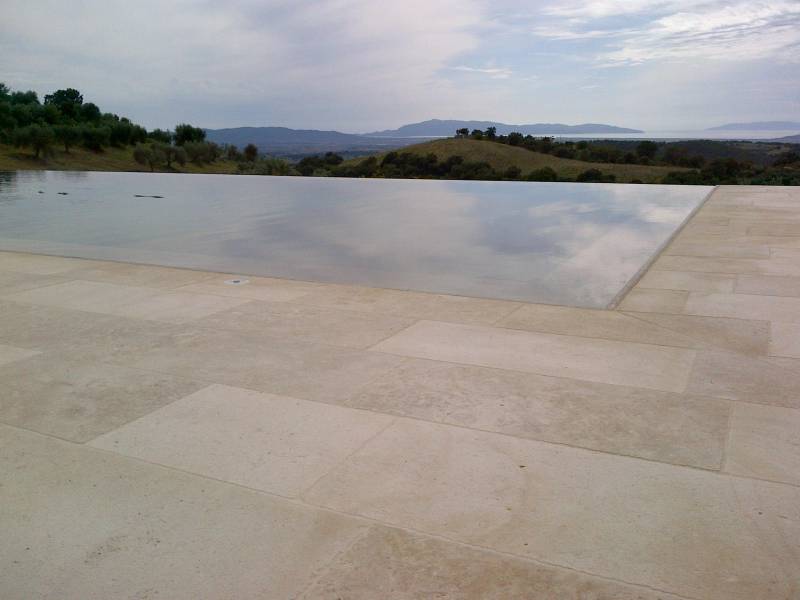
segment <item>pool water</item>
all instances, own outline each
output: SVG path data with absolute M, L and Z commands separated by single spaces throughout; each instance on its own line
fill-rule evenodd
M 360 179 L 89 172 L 0 172 L 0 249 L 191 268 L 232 273 L 590 307 L 607 307 L 712 190 L 708 187 L 684 186 Z

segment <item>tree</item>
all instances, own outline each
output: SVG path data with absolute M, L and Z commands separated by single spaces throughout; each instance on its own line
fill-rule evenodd
M 10 95 L 10 88 L 4 83 L 0 82 L 0 101 L 4 101 L 9 99 Z
M 70 153 L 70 148 L 81 141 L 82 133 L 77 126 L 65 124 L 63 125 L 57 125 L 54 129 L 55 139 L 63 144 L 65 153 Z
M 189 124 L 183 123 L 176 126 L 174 136 L 174 141 L 177 146 L 182 146 L 187 143 L 192 142 L 204 142 L 207 133 L 201 128 L 192 126 Z
M 528 174 L 529 175 L 525 178 L 529 181 L 533 181 L 548 182 L 557 181 L 558 177 L 556 171 L 549 167 L 544 167 L 540 169 L 535 170 Z
M 257 159 L 258 155 L 258 148 L 254 144 L 250 143 L 244 149 L 244 156 L 245 160 L 249 162 L 253 162 Z
M 521 174 L 521 169 L 517 166 L 509 166 L 505 171 L 502 176 L 506 179 L 516 180 L 520 178 Z
M 226 159 L 233 161 L 237 161 L 242 159 L 242 154 L 238 150 L 238 148 L 234 145 L 226 145 L 224 148 L 224 152 Z
M 645 140 L 639 143 L 636 147 L 636 153 L 640 158 L 653 159 L 658 151 L 658 145 L 656 142 Z
M 44 101 L 44 105 L 54 105 L 65 117 L 74 118 L 78 115 L 80 108 L 83 103 L 83 96 L 79 91 L 73 88 L 69 88 L 58 90 L 45 96 Z
M 166 162 L 166 158 L 161 148 L 157 147 L 157 143 L 152 143 L 148 145 L 139 144 L 134 148 L 133 155 L 137 163 L 149 166 L 151 172 L 155 171 L 155 168 L 165 163 Z
M 53 130 L 49 127 L 36 124 L 18 129 L 14 138 L 14 145 L 18 147 L 29 147 L 33 149 L 35 153 L 35 157 L 38 158 L 42 155 L 47 155 L 54 141 L 55 137 Z
M 471 133 L 470 138 L 478 140 L 482 140 L 484 136 L 484 135 L 482 131 L 477 129 L 474 129 Z
M 95 152 L 100 152 L 104 147 L 109 145 L 110 141 L 110 129 L 107 127 L 87 126 L 82 129 L 82 139 L 84 147 Z
M 80 120 L 87 122 L 96 122 L 100 120 L 101 116 L 101 112 L 98 106 L 93 103 L 89 102 L 81 105 L 79 113 Z
M 484 135 L 486 139 L 490 140 L 494 140 L 497 136 L 496 137 L 497 128 L 493 126 L 489 126 L 486 130 Z
M 518 146 L 522 144 L 524 140 L 524 136 L 518 132 L 512 132 L 508 134 L 507 140 L 508 144 L 512 146 Z
M 148 133 L 148 137 L 153 140 L 160 143 L 165 144 L 169 144 L 172 142 L 173 136 L 171 132 L 159 129 L 156 129 Z
M 461 128 L 456 130 L 456 137 L 459 138 L 465 138 L 469 137 L 469 129 L 465 127 L 466 128 Z

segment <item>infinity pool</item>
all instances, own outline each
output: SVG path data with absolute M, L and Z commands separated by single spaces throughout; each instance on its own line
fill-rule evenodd
M 355 179 L 125 173 L 0 171 L 0 249 L 201 269 L 234 273 L 590 307 L 606 307 L 699 205 L 712 188 L 691 186 Z

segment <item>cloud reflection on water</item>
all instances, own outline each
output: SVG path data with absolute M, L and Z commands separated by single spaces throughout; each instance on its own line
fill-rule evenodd
M 14 181 L 0 184 L 0 237 L 82 245 L 89 258 L 103 258 L 104 249 L 130 248 L 132 256 L 144 252 L 166 265 L 216 268 L 253 274 L 596 307 L 605 306 L 706 195 L 708 188 L 593 184 L 364 180 L 107 173 L 90 173 L 78 179 L 61 173 L 31 176 L 20 172 Z M 163 195 L 163 199 L 132 197 L 144 193 Z

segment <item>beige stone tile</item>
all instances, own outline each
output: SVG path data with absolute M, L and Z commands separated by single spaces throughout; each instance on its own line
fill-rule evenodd
M 666 255 L 672 255 L 702 257 L 745 258 L 770 258 L 770 250 L 768 246 L 764 245 L 733 245 L 714 243 L 694 243 L 678 242 L 671 245 L 665 252 Z
M 14 484 L 0 486 L 0 586 L 4 600 L 58 599 L 63 600 L 163 598 L 173 600 L 248 598 L 292 598 L 310 584 L 321 569 L 365 532 L 365 526 L 353 519 L 303 507 L 257 492 L 149 464 L 102 451 L 0 426 L 0 478 Z
M 89 361 L 108 361 L 132 351 L 150 348 L 159 344 L 162 339 L 182 331 L 180 327 L 170 324 L 131 319 L 96 313 L 64 309 L 56 307 L 22 304 L 0 301 L 0 341 L 19 347 L 56 353 L 68 358 Z
M 770 355 L 783 357 L 800 358 L 800 324 L 795 325 L 786 323 L 771 322 L 771 336 L 769 350 Z
M 97 262 L 85 267 L 75 269 L 69 272 L 70 278 L 75 279 L 132 286 L 139 286 L 155 288 L 170 289 L 215 277 L 217 274 L 200 271 L 139 264 L 114 262 Z
M 770 361 L 727 352 L 699 351 L 686 391 L 694 394 L 714 396 L 747 402 L 779 406 L 800 407 L 800 360 L 783 359 L 794 363 L 778 364 Z
M 690 272 L 649 270 L 638 283 L 640 288 L 711 292 L 733 292 L 736 275 Z
M 24 273 L 9 271 L 0 271 L 0 295 L 8 294 L 46 286 L 67 281 L 65 278 L 51 275 L 35 275 Z
M 725 471 L 742 476 L 759 478 L 800 485 L 800 411 L 795 409 L 739 403 L 734 403 L 730 437 L 726 454 Z
M 366 348 L 394 334 L 413 323 L 413 319 L 370 313 L 362 313 L 284 302 L 254 302 L 215 314 L 197 323 L 199 326 L 246 332 L 257 332 L 276 337 L 300 341 L 318 342 L 355 348 Z
M 8 252 L 0 252 L 0 270 L 18 272 L 39 275 L 47 275 L 62 274 L 79 267 L 85 267 L 93 261 L 84 261 L 80 259 L 66 258 L 51 256 L 31 254 Z
M 732 258 L 714 258 L 681 256 L 663 255 L 652 265 L 653 269 L 661 270 L 738 274 L 757 274 L 765 272 L 768 260 L 764 259 Z
M 663 328 L 671 330 L 691 338 L 697 343 L 695 347 L 718 348 L 748 354 L 763 355 L 767 354 L 770 330 L 768 321 L 749 320 L 734 318 L 711 317 L 688 315 L 678 315 L 654 313 L 638 313 L 630 312 L 629 316 L 646 321 Z
M 361 386 L 400 363 L 402 359 L 394 356 L 327 345 L 305 343 L 253 334 L 197 328 L 185 328 L 150 345 L 118 353 L 115 363 L 214 383 L 218 383 L 311 400 L 336 401 L 348 396 Z
M 432 598 L 452 600 L 564 599 L 589 600 L 678 600 L 678 597 L 641 587 L 605 580 L 580 573 L 516 558 L 394 528 L 375 526 L 329 566 L 321 577 L 300 598 L 304 600 L 426 600 Z
M 43 354 L 25 361 L 0 367 L 0 421 L 17 426 L 76 442 L 84 442 L 197 390 L 206 385 L 161 374 L 138 371 L 116 366 L 70 360 L 62 356 Z
M 800 223 L 760 223 L 762 224 L 752 225 L 746 230 L 749 235 L 766 235 L 789 236 L 800 236 Z
M 10 363 L 15 363 L 30 358 L 39 354 L 39 352 L 37 351 L 1 344 L 0 345 L 0 365 L 6 365 Z
M 366 312 L 376 312 L 416 319 L 420 319 L 481 324 L 492 324 L 510 313 L 520 305 L 518 302 L 395 290 L 339 285 L 326 285 L 318 288 L 312 293 L 300 300 L 301 303 Z
M 684 309 L 687 314 L 748 319 L 759 319 L 785 322 L 790 323 L 800 323 L 800 298 L 742 294 L 712 294 L 691 293 Z
M 157 289 L 84 281 L 72 281 L 68 282 L 5 295 L 3 297 L 11 301 L 78 310 L 98 312 L 106 312 L 122 305 L 153 297 L 159 293 Z
M 688 296 L 688 292 L 679 290 L 657 289 L 649 289 L 637 286 L 628 292 L 622 301 L 618 306 L 619 310 L 642 312 L 675 313 L 681 313 Z
M 392 417 L 373 413 L 213 384 L 92 441 L 90 445 L 151 462 L 285 496 L 296 496 L 392 422 Z
M 615 341 L 538 333 L 480 326 L 422 321 L 374 347 L 377 351 L 412 357 L 515 370 L 540 374 L 671 391 L 683 391 L 694 356 L 693 350 Z
M 227 274 L 207 279 L 201 282 L 183 286 L 177 289 L 186 292 L 212 294 L 236 298 L 242 298 L 265 301 L 291 301 L 302 297 L 317 288 L 319 284 L 294 280 Z M 236 280 L 243 282 L 237 285 L 225 283 Z
M 691 338 L 626 315 L 617 311 L 587 309 L 549 305 L 525 304 L 508 316 L 500 321 L 497 326 L 514 329 L 623 341 L 628 341 L 680 347 L 695 347 L 699 345 Z
M 729 403 L 725 400 L 500 370 L 413 359 L 368 384 L 344 404 L 357 408 L 507 434 L 519 437 L 559 443 L 673 463 L 712 469 L 720 468 L 729 415 Z
M 800 297 L 800 277 L 785 277 L 754 275 L 741 275 L 737 277 L 735 292 L 741 294 L 758 294 L 774 296 L 785 296 Z
M 244 298 L 231 298 L 217 295 L 181 292 L 166 292 L 117 306 L 111 306 L 105 312 L 131 318 L 145 319 L 179 324 L 192 322 L 242 305 L 251 301 Z
M 321 479 L 305 496 L 308 502 L 473 544 L 685 596 L 713 600 L 754 600 L 790 597 L 796 588 L 800 557 L 800 488 L 727 476 L 697 470 L 433 424 L 401 419 L 358 451 L 340 467 Z

